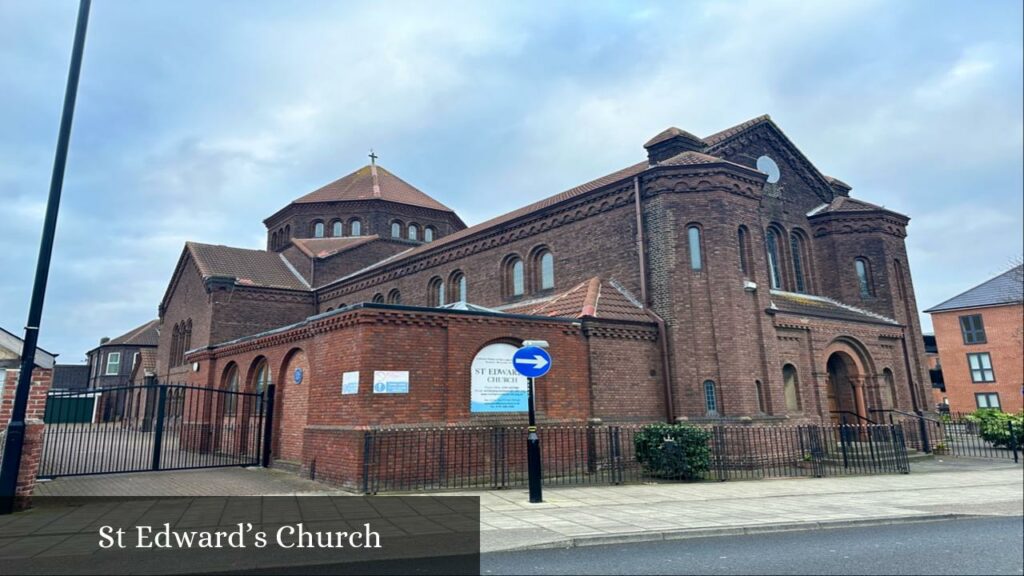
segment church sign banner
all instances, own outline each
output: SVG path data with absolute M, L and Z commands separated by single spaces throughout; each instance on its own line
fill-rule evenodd
M 518 348 L 510 344 L 498 343 L 486 346 L 477 353 L 471 365 L 471 404 L 470 409 L 472 413 L 509 412 L 527 412 L 528 381 L 526 377 L 520 375 L 513 366 L 512 358 Z
M 358 394 L 359 382 L 359 371 L 343 372 L 342 381 L 342 394 L 347 395 Z
M 401 394 L 407 394 L 409 390 L 409 371 L 375 371 L 374 376 L 373 389 L 374 393 Z

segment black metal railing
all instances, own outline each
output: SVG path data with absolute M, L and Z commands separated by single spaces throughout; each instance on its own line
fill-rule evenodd
M 981 423 L 969 413 L 945 413 L 936 418 L 898 410 L 871 410 L 875 413 L 884 414 L 890 423 L 902 423 L 907 431 L 907 443 L 913 448 L 938 455 L 948 455 L 956 457 L 1011 459 L 1015 462 L 1019 462 L 1021 429 L 1011 421 L 1007 421 L 1005 433 L 985 435 Z
M 706 466 L 655 469 L 637 459 L 637 440 L 643 426 L 541 426 L 540 432 L 543 460 L 543 480 L 546 485 L 598 485 L 699 479 L 718 480 L 908 473 L 909 465 L 902 425 L 857 425 L 817 426 L 701 426 L 708 438 L 699 449 L 706 450 Z M 363 492 L 370 493 L 428 490 L 521 488 L 527 486 L 526 426 L 379 429 L 365 432 L 363 462 Z M 660 450 L 691 450 L 669 438 L 660 446 Z
M 233 466 L 260 465 L 263 458 L 265 439 L 264 426 L 272 404 L 265 403 L 262 394 L 213 389 L 179 384 L 155 384 L 78 391 L 52 392 L 48 397 L 44 418 L 45 426 L 39 476 L 43 478 L 66 476 Z

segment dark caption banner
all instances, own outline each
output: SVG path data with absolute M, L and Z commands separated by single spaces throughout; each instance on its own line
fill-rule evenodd
M 480 509 L 478 497 L 432 496 L 275 496 L 269 497 L 33 498 L 33 509 L 0 517 L 0 574 L 192 574 L 196 573 L 303 574 L 480 574 Z

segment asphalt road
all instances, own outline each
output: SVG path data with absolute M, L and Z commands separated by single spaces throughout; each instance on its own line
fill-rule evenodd
M 560 549 L 491 553 L 481 556 L 482 574 L 862 574 L 1024 574 L 1024 517 L 993 517 L 866 527 L 804 531 L 742 536 L 732 536 Z

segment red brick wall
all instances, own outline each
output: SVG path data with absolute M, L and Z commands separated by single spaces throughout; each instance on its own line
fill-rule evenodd
M 29 499 L 34 489 L 42 455 L 44 428 L 43 418 L 48 394 L 52 381 L 52 370 L 37 368 L 33 371 L 26 413 L 26 421 L 25 438 L 16 489 L 16 496 L 20 498 L 16 505 L 20 507 L 28 507 Z M 2 396 L 0 396 L 0 429 L 5 432 L 11 418 L 19 370 L 7 370 Z
M 1014 412 L 1022 410 L 1022 393 L 1024 389 L 1024 315 L 1024 306 L 1014 305 L 934 313 L 932 319 L 951 411 L 958 412 L 971 412 L 976 410 L 975 393 L 997 392 L 1003 411 Z M 988 352 L 991 357 L 995 379 L 993 383 L 972 383 L 967 357 L 967 353 Z M 987 343 L 977 344 L 964 344 L 959 322 L 959 316 L 982 314 Z
M 659 350 L 652 325 L 624 323 L 600 328 L 601 336 L 584 337 L 582 329 L 573 323 L 482 315 L 396 309 L 356 309 L 323 318 L 287 332 L 227 346 L 212 352 L 200 352 L 190 358 L 202 365 L 192 381 L 205 386 L 218 382 L 229 362 L 236 362 L 244 373 L 263 357 L 270 364 L 277 395 L 275 418 L 274 458 L 299 465 L 302 473 L 345 485 L 357 483 L 362 457 L 363 430 L 369 427 L 441 426 L 459 424 L 525 423 L 525 414 L 470 414 L 470 365 L 479 349 L 495 341 L 519 342 L 525 339 L 546 339 L 556 360 L 548 375 L 536 381 L 538 418 L 542 422 L 583 422 L 592 416 L 591 392 L 606 415 L 630 420 L 660 420 L 664 413 Z M 409 370 L 410 384 L 409 394 L 374 394 L 372 388 L 374 370 Z M 590 373 L 593 342 L 607 352 L 621 341 L 635 358 L 606 369 L 599 359 L 600 374 Z M 359 394 L 341 395 L 341 375 L 349 370 L 360 372 Z M 632 408 L 628 415 L 613 408 L 617 401 L 627 401 Z M 294 383 L 295 367 L 303 368 L 303 383 Z

